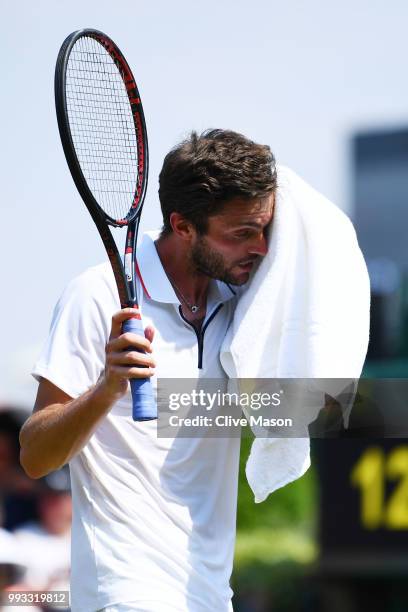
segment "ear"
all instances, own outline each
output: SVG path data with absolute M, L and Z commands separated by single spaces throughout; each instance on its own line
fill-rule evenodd
M 176 212 L 171 212 L 169 220 L 173 231 L 180 239 L 190 242 L 195 237 L 197 232 L 191 222 L 185 219 L 180 213 Z

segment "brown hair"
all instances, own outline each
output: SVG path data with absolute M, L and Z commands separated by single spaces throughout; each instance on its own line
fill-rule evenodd
M 172 231 L 169 218 L 172 212 L 179 212 L 183 217 L 191 222 L 200 234 L 207 232 L 207 218 L 217 213 L 227 201 L 237 197 L 244 199 L 266 196 L 275 190 L 277 181 L 275 159 L 268 145 L 260 145 L 233 131 L 215 129 L 206 131 L 199 135 L 195 132 L 191 133 L 190 137 L 176 146 L 166 155 L 159 178 L 159 196 L 163 217 L 162 237 Z

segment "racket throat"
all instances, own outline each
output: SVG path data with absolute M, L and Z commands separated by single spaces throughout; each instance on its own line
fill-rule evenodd
M 128 227 L 126 238 L 124 258 L 124 271 L 126 280 L 128 297 L 127 306 L 135 308 L 138 308 L 138 299 L 136 287 L 136 260 L 135 256 L 139 219 L 137 219 L 135 223 Z

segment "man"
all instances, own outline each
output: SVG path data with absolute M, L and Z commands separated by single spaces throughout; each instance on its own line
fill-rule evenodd
M 186 438 L 158 439 L 156 421 L 138 423 L 132 422 L 128 379 L 141 377 L 168 378 L 225 378 L 219 359 L 219 349 L 232 315 L 236 298 L 231 285 L 241 286 L 248 281 L 253 264 L 267 252 L 265 231 L 272 218 L 276 180 L 275 162 L 269 147 L 256 144 L 232 131 L 212 130 L 198 136 L 194 133 L 166 156 L 160 176 L 159 196 L 163 215 L 163 228 L 159 236 L 145 235 L 138 250 L 138 293 L 145 326 L 145 337 L 121 333 L 122 322 L 132 315 L 132 309 L 120 309 L 112 272 L 107 264 L 88 270 L 68 286 L 55 310 L 49 339 L 34 372 L 40 383 L 34 412 L 21 431 L 21 462 L 28 474 L 36 479 L 70 461 L 74 510 L 72 564 L 72 609 L 84 612 L 102 609 L 115 612 L 129 610 L 156 612 L 224 612 L 232 609 L 229 584 L 234 550 L 239 444 L 237 439 Z

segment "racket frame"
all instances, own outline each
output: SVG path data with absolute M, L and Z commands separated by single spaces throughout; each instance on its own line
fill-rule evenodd
M 148 146 L 146 125 L 139 92 L 131 70 L 119 48 L 107 35 L 100 31 L 88 27 L 70 34 L 65 40 L 59 52 L 56 65 L 54 86 L 57 120 L 64 153 L 74 182 L 100 234 L 113 270 L 122 307 L 128 306 L 137 308 L 138 304 L 136 290 L 136 266 L 135 255 L 139 222 L 147 187 L 148 171 Z M 70 128 L 66 96 L 66 75 L 70 52 L 78 40 L 83 37 L 93 38 L 102 45 L 112 58 L 117 67 L 126 88 L 136 131 L 138 170 L 137 181 L 132 204 L 126 218 L 117 220 L 111 217 L 101 208 L 89 187 L 81 168 L 76 152 Z M 117 246 L 108 226 L 119 227 L 127 226 L 124 260 L 120 257 Z

